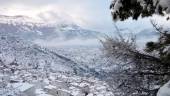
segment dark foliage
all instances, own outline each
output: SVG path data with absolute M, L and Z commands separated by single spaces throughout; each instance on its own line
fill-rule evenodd
M 112 12 L 112 14 L 113 20 L 114 20 L 118 19 L 122 21 L 130 17 L 131 17 L 136 20 L 137 20 L 139 16 L 144 17 L 152 16 L 155 13 L 162 15 L 164 15 L 163 11 L 164 11 L 168 8 L 164 8 L 160 5 L 159 4 L 159 0 L 157 0 L 157 3 L 156 0 L 143 0 L 142 5 L 140 0 L 140 2 L 137 0 L 114 0 L 112 4 L 111 3 L 110 8 L 114 10 L 115 6 L 117 6 L 115 2 L 119 2 L 122 6 L 116 11 Z

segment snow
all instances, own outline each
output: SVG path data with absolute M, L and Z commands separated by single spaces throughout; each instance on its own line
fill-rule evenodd
M 62 94 L 69 94 L 75 96 L 80 96 L 85 94 L 85 91 L 89 92 L 89 96 L 99 95 L 103 96 L 106 94 L 110 94 L 107 96 L 113 96 L 113 93 L 110 91 L 105 91 L 111 88 L 105 83 L 106 82 L 96 78 L 95 76 L 96 68 L 99 72 L 103 68 L 110 68 L 107 64 L 103 65 L 105 61 L 101 54 L 99 48 L 91 49 L 87 48 L 83 49 L 79 48 L 63 49 L 58 48 L 55 50 L 48 48 L 41 47 L 27 40 L 18 34 L 14 32 L 6 32 L 7 29 L 11 29 L 8 27 L 4 29 L 5 31 L 0 30 L 0 67 L 2 67 L 2 70 L 0 70 L 0 74 L 3 80 L 6 76 L 9 77 L 9 81 L 4 82 L 3 88 L 0 88 L 0 95 L 6 96 L 10 95 L 15 96 L 19 96 L 13 94 L 16 93 L 20 95 L 25 91 L 35 91 L 36 96 L 53 96 L 49 94 L 51 91 L 55 93 L 56 91 Z M 16 30 L 19 32 L 23 32 L 24 35 L 28 31 L 32 31 L 28 33 L 30 34 L 33 32 L 31 28 L 35 25 L 23 25 L 18 23 L 14 24 L 9 23 L 10 26 L 16 25 L 22 27 L 13 27 L 18 28 L 23 30 Z M 87 30 L 79 28 L 72 26 L 75 30 L 78 30 L 77 36 L 87 36 L 88 39 L 91 33 L 95 35 L 98 33 Z M 36 30 L 32 29 L 38 34 L 37 36 L 41 36 L 45 34 L 41 30 L 40 33 Z M 7 18 L 7 21 L 13 18 L 9 17 L 11 18 Z M 69 28 L 64 30 L 74 30 Z M 86 33 L 82 35 L 81 32 Z M 5 24 L 9 22 L 3 22 Z M 16 31 L 13 28 L 12 31 Z M 11 85 L 13 88 L 15 89 L 11 89 Z M 2 94 L 6 92 L 8 94 Z M 86 75 L 89 75 L 87 78 Z M 25 26 L 29 26 L 29 28 Z M 90 76 L 94 76 L 93 78 Z M 6 67 L 2 66 L 5 65 Z M 50 90 L 50 92 L 47 91 Z M 75 32 L 70 32 L 73 33 Z
M 41 24 L 44 23 L 40 20 L 36 19 L 26 16 L 22 15 L 10 16 L 4 15 L 0 15 L 0 23 L 8 24 L 12 24 L 16 26 L 16 25 L 20 24 L 25 25 L 23 24 L 27 24 L 31 26 L 33 25 L 33 23 Z
M 163 8 L 167 8 L 165 11 L 168 13 L 170 13 L 170 0 L 160 0 L 159 5 L 163 7 Z M 157 0 L 155 0 L 155 1 L 156 1 Z
M 44 34 L 40 31 L 37 31 L 38 35 L 42 35 Z
M 170 13 L 170 5 L 169 7 L 170 3 L 170 0 L 151 0 L 153 1 L 153 5 L 156 6 L 155 11 L 154 13 L 157 14 L 159 14 L 159 7 L 161 6 L 163 10 L 162 9 L 163 13 Z M 120 19 L 119 18 L 118 12 L 119 14 L 120 9 L 123 5 L 121 1 L 123 0 L 113 0 L 112 2 L 111 11 L 113 14 L 117 14 L 118 16 L 116 16 L 116 19 Z M 147 5 L 145 0 L 130 0 L 130 1 L 132 5 L 135 1 L 140 3 L 140 5 L 144 8 L 142 9 L 148 8 L 146 9 L 151 10 L 150 6 Z
M 169 82 L 162 86 L 159 90 L 157 94 L 157 96 L 170 96 L 170 80 Z
M 39 96 L 53 96 L 51 95 L 50 95 L 43 91 L 43 89 L 36 89 L 36 95 Z
M 45 86 L 45 88 L 50 89 L 55 89 L 57 87 L 50 85 L 49 86 Z
M 112 2 L 114 5 L 114 6 L 111 11 L 111 12 L 115 13 L 113 12 L 119 12 L 119 10 L 122 6 L 121 0 L 115 0 Z
M 19 91 L 23 92 L 33 87 L 34 85 L 27 83 L 16 83 L 9 85 L 11 86 L 15 89 L 19 90 Z

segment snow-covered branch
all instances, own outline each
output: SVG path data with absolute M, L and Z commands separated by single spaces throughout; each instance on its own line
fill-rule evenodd
M 154 14 L 164 15 L 168 13 L 170 13 L 170 0 L 113 0 L 110 7 L 111 9 L 111 10 L 113 17 L 114 20 L 121 19 L 119 20 L 124 20 L 130 17 L 132 17 L 134 19 L 139 19 L 137 18 L 141 16 L 141 17 L 152 16 Z

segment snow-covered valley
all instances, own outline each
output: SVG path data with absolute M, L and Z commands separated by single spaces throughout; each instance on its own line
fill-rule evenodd
M 84 45 L 80 47 L 63 46 L 42 46 L 42 43 L 35 42 L 35 40 L 44 40 L 48 45 L 49 39 L 51 39 L 61 42 L 61 37 L 63 42 L 71 40 L 78 39 L 82 41 L 95 40 L 97 41 L 98 37 L 103 35 L 99 33 L 94 31 L 87 30 L 77 26 L 73 25 L 62 25 L 55 27 L 51 27 L 52 25 L 41 24 L 30 22 L 26 17 L 26 21 L 22 16 L 11 17 L 5 16 L 0 16 L 0 25 L 1 29 L 0 30 L 0 96 L 113 96 L 112 90 L 106 82 L 105 78 L 113 67 L 102 54 L 102 52 L 99 45 L 95 46 L 87 47 Z M 22 22 L 18 22 L 18 20 L 22 20 Z M 60 31 L 55 31 L 60 28 Z M 57 35 L 60 34 L 60 36 Z

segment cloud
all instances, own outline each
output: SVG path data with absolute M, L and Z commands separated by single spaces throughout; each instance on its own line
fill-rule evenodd
M 112 20 L 110 15 L 109 4 L 110 6 L 110 1 L 104 0 L 0 0 L 0 9 L 1 13 L 9 15 L 28 15 L 32 17 L 36 17 L 37 15 L 44 19 L 44 20 L 49 21 L 47 20 L 54 21 L 52 20 L 58 18 L 57 16 L 60 15 L 59 17 L 62 17 L 66 19 L 74 22 L 85 28 L 92 29 L 98 31 L 109 31 L 113 29 L 112 26 Z
M 79 46 L 90 46 L 93 47 L 101 45 L 100 44 L 99 40 L 95 39 L 89 39 L 85 40 L 79 39 L 65 40 L 67 41 L 57 39 L 49 40 L 51 41 L 42 40 L 38 39 L 40 40 L 35 40 L 34 43 L 35 43 L 42 46 L 49 47 L 68 47 L 72 46 L 70 47 Z
M 6 6 L 18 4 L 28 6 L 40 6 L 47 5 L 49 3 L 53 3 L 59 1 L 57 0 L 0 0 L 1 5 L 4 6 L 2 5 Z
M 115 32 L 115 30 L 110 12 L 109 7 L 111 0 L 0 0 L 0 13 L 5 15 L 25 15 L 30 16 L 36 18 L 40 18 L 47 22 L 47 21 L 51 22 L 56 21 L 63 21 L 74 22 L 79 25 L 85 28 L 97 31 L 105 32 L 106 33 L 110 33 Z M 129 29 L 134 31 L 132 32 L 139 32 L 141 29 L 150 28 L 152 27 L 150 23 L 150 18 L 145 18 L 135 21 L 131 19 L 130 19 L 124 22 L 118 22 L 117 25 L 122 29 L 128 28 Z M 157 19 L 160 20 L 161 22 L 161 19 Z

